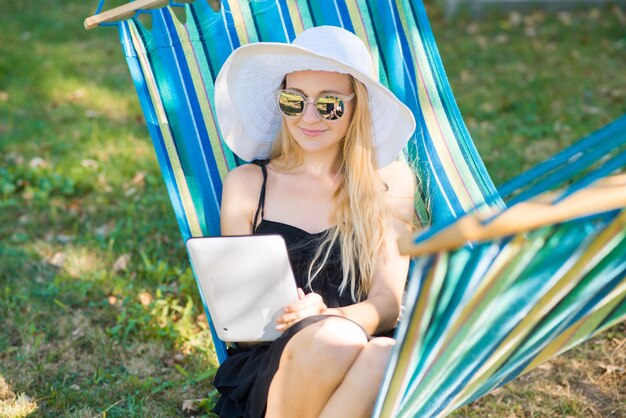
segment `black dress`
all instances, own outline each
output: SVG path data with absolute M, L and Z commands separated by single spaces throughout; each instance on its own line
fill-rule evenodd
M 278 368 L 281 355 L 288 341 L 298 332 L 307 326 L 322 320 L 328 316 L 312 316 L 304 319 L 288 329 L 276 341 L 269 343 L 261 343 L 250 348 L 228 348 L 229 358 L 219 367 L 214 380 L 214 385 L 221 395 L 214 409 L 215 413 L 224 418 L 244 417 L 249 418 L 264 417 L 270 384 Z M 263 219 L 263 212 L 267 175 L 266 166 L 260 162 L 264 177 L 259 204 L 255 218 L 255 226 L 260 209 L 261 220 L 253 234 L 280 234 L 286 242 L 290 261 L 298 287 L 302 288 L 307 293 L 311 291 L 307 287 L 308 267 L 318 245 L 328 231 L 310 233 L 291 225 Z M 322 270 L 312 283 L 312 290 L 321 295 L 326 305 L 330 308 L 344 307 L 353 303 L 348 290 L 339 295 L 338 287 L 342 279 L 342 268 L 338 244 L 332 251 Z

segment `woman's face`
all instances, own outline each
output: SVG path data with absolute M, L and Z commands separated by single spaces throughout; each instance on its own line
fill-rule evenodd
M 293 118 L 285 118 L 288 129 L 303 151 L 318 152 L 333 148 L 338 149 L 341 141 L 347 133 L 353 113 L 355 98 L 346 103 L 343 116 L 336 120 L 324 120 L 318 114 L 312 102 L 305 106 L 305 110 L 301 116 Z M 350 96 L 353 92 L 351 76 L 345 74 L 311 70 L 294 72 L 287 75 L 285 88 L 298 91 L 308 98 L 314 100 L 322 94 L 338 94 L 344 96 Z

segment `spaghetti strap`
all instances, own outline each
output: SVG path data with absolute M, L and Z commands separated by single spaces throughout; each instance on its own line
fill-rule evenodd
M 259 202 L 255 213 L 253 225 L 253 233 L 256 232 L 259 213 L 261 214 L 261 220 L 263 220 L 264 216 L 265 192 L 266 188 L 267 176 L 267 170 L 266 166 L 269 162 L 269 160 L 254 160 L 252 163 L 260 166 L 263 176 L 263 181 L 261 189 L 259 198 Z

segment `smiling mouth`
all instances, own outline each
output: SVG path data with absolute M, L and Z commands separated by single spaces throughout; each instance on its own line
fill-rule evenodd
M 318 136 L 327 131 L 325 130 L 311 130 L 303 128 L 300 128 L 300 129 L 305 135 L 310 136 Z

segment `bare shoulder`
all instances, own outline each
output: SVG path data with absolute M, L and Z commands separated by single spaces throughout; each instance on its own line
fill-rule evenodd
M 244 164 L 228 172 L 223 182 L 223 188 L 244 193 L 248 191 L 258 190 L 262 183 L 262 173 L 260 167 L 254 164 Z
M 415 192 L 416 180 L 414 172 L 407 163 L 400 161 L 395 161 L 387 166 L 379 170 L 380 177 L 388 185 L 388 196 L 395 198 L 404 198 L 413 199 Z
M 253 164 L 245 164 L 230 171 L 224 179 L 222 192 L 220 222 L 223 235 L 232 235 L 249 234 L 252 230 L 252 225 L 253 215 L 256 208 L 263 179 L 262 173 L 260 168 Z

